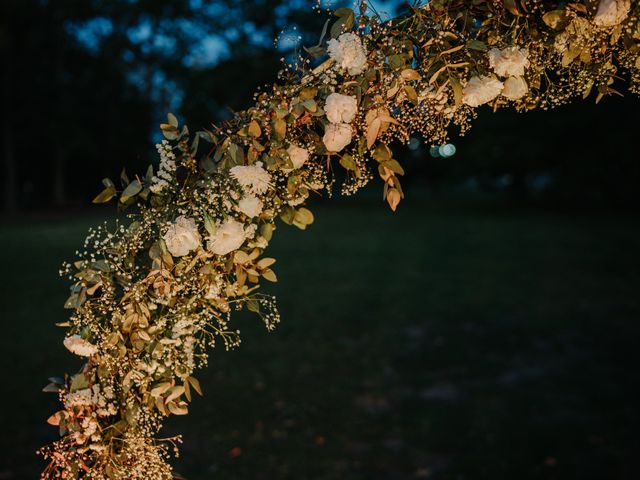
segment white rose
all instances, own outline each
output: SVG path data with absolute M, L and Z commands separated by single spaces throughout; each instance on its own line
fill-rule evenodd
M 271 176 L 262 166 L 262 162 L 257 162 L 253 165 L 245 166 L 235 166 L 230 169 L 230 173 L 240 184 L 245 191 L 256 194 L 260 194 L 266 192 L 270 186 Z
M 65 338 L 63 342 L 65 347 L 71 352 L 79 356 L 88 357 L 98 352 L 97 347 L 89 342 L 83 339 L 78 335 L 72 335 L 72 336 Z
M 328 43 L 328 52 L 330 56 L 336 63 L 340 67 L 348 71 L 349 75 L 358 75 L 366 70 L 367 62 L 367 54 L 359 36 L 353 33 L 344 33 L 336 39 L 331 39 Z
M 326 116 L 331 123 L 351 123 L 355 117 L 357 110 L 357 101 L 355 97 L 344 95 L 337 93 L 332 93 L 326 98 L 325 108 Z
M 489 63 L 497 75 L 504 77 L 517 76 L 523 76 L 525 72 L 525 69 L 529 67 L 530 63 L 528 59 L 528 48 L 508 47 L 501 50 L 497 48 L 492 48 L 488 53 Z
M 509 77 L 504 83 L 504 87 L 502 91 L 502 95 L 507 98 L 513 100 L 517 100 L 525 96 L 528 92 L 528 85 L 523 77 Z
M 246 239 L 244 225 L 234 219 L 230 218 L 225 221 L 226 222 L 216 224 L 216 233 L 210 236 L 208 240 L 207 249 L 213 253 L 219 255 L 225 255 L 240 248 Z
M 463 95 L 462 102 L 472 107 L 477 107 L 494 99 L 500 94 L 503 88 L 503 84 L 495 76 L 491 75 L 492 76 L 474 76 L 469 80 L 463 90 Z
M 594 18 L 594 24 L 601 27 L 611 27 L 620 24 L 627 16 L 630 10 L 630 0 L 600 0 L 596 14 Z
M 246 215 L 251 218 L 258 216 L 262 212 L 263 208 L 263 202 L 257 197 L 251 194 L 247 194 L 239 201 L 238 206 L 238 210 Z
M 294 169 L 301 168 L 306 162 L 309 158 L 309 151 L 306 149 L 298 146 L 292 143 L 287 150 Z
M 334 152 L 338 152 L 344 149 L 352 141 L 352 126 L 346 123 L 331 123 L 327 125 L 323 139 L 324 144 L 329 151 Z
M 180 257 L 186 255 L 191 251 L 197 249 L 201 242 L 201 238 L 195 220 L 183 216 L 179 216 L 166 232 L 163 238 L 171 255 L 175 257 Z

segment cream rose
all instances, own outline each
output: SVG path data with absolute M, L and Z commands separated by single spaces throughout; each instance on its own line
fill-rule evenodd
M 630 0 L 600 0 L 596 14 L 594 18 L 594 24 L 600 27 L 611 27 L 620 24 L 627 17 L 630 10 Z
M 471 78 L 467 83 L 463 90 L 463 95 L 462 102 L 472 107 L 477 107 L 494 99 L 502 92 L 503 84 L 495 76 L 491 75 L 492 76 L 476 76 Z
M 251 218 L 258 216 L 262 212 L 263 208 L 263 202 L 257 197 L 250 194 L 246 194 L 238 203 L 238 210 L 246 215 Z
M 194 219 L 188 218 L 180 215 L 169 228 L 163 237 L 168 250 L 175 257 L 179 257 L 187 255 L 191 251 L 197 249 L 201 243 L 201 237 L 198 231 L 198 228 Z
M 287 152 L 293 165 L 293 168 L 296 169 L 301 168 L 306 162 L 309 158 L 309 151 L 306 149 L 294 144 L 292 144 L 288 147 Z
M 216 225 L 216 233 L 208 238 L 207 249 L 213 253 L 219 255 L 225 255 L 240 248 L 246 239 L 245 229 L 243 224 L 234 219 L 230 218 L 225 221 Z
M 489 64 L 496 74 L 503 77 L 518 76 L 523 76 L 530 63 L 528 59 L 528 48 L 508 47 L 504 49 L 493 48 L 488 52 Z
M 528 86 L 526 82 L 523 77 L 509 77 L 504 83 L 504 87 L 501 94 L 505 97 L 511 100 L 517 100 L 525 96 L 528 92 Z
M 351 123 L 354 119 L 357 112 L 357 101 L 355 97 L 344 95 L 337 93 L 332 93 L 326 98 L 325 108 L 326 116 L 331 123 Z
M 338 152 L 344 149 L 352 141 L 352 126 L 346 123 L 331 123 L 327 125 L 323 139 L 324 144 L 329 152 Z
M 359 36 L 350 32 L 341 34 L 337 39 L 328 40 L 328 51 L 330 58 L 335 61 L 337 66 L 346 70 L 351 75 L 358 75 L 366 70 L 367 60 L 366 51 Z

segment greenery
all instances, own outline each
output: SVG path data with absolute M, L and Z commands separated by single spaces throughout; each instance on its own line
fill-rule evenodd
M 279 295 L 284 321 L 276 334 L 268 334 L 249 317 L 238 317 L 244 336 L 243 349 L 214 356 L 211 365 L 199 374 L 205 395 L 192 403 L 193 414 L 170 423 L 168 430 L 187 434 L 175 468 L 189 479 L 369 479 L 449 478 L 492 479 L 634 479 L 639 420 L 634 393 L 640 386 L 634 365 L 638 363 L 640 260 L 636 245 L 640 227 L 635 216 L 514 211 L 476 206 L 457 208 L 437 206 L 418 191 L 408 191 L 411 198 L 395 215 L 378 207 L 378 193 L 315 208 L 318 217 L 311 233 L 285 228 L 273 239 L 272 253 L 279 258 L 279 282 L 266 290 Z M 68 216 L 0 226 L 0 241 L 5 269 L 14 273 L 1 291 L 3 327 L 1 360 L 5 368 L 2 397 L 16 399 L 5 404 L 0 442 L 1 478 L 36 478 L 42 464 L 33 461 L 33 451 L 55 435 L 38 421 L 55 407 L 55 398 L 38 393 L 43 376 L 76 365 L 57 340 L 61 332 L 52 323 L 65 320 L 63 283 L 55 275 L 61 261 L 70 256 L 97 218 L 72 219 Z
M 74 263 L 65 263 L 61 272 L 72 284 L 65 308 L 73 311 L 69 320 L 57 325 L 68 329 L 64 346 L 87 361 L 76 374 L 50 378 L 44 391 L 58 394 L 62 406 L 46 420 L 59 429 L 60 439 L 39 450 L 49 461 L 41 479 L 88 478 L 95 480 L 134 480 L 175 478 L 168 457 L 177 453 L 182 436 L 157 437 L 167 417 L 186 415 L 194 395 L 203 393 L 194 372 L 208 364 L 209 349 L 222 344 L 226 351 L 240 344 L 240 332 L 230 312 L 248 310 L 259 316 L 269 331 L 281 321 L 274 296 L 257 292 L 261 281 L 277 282 L 273 258 L 263 256 L 279 220 L 304 230 L 314 222 L 314 215 L 303 205 L 311 193 L 333 192 L 337 169 L 342 172 L 341 193 L 354 194 L 378 175 L 384 183 L 383 197 L 394 212 L 404 195 L 399 178 L 406 173 L 389 147 L 393 141 L 407 142 L 416 134 L 430 144 L 447 142 L 452 125 L 465 134 L 479 107 L 486 104 L 494 109 L 513 107 L 520 112 L 551 109 L 594 92 L 596 104 L 606 95 L 622 95 L 613 85 L 622 74 L 630 92 L 640 92 L 640 22 L 636 5 L 627 0 L 601 0 L 597 5 L 585 4 L 494 3 L 482 1 L 471 4 L 436 1 L 412 7 L 408 14 L 386 22 L 361 1 L 358 15 L 348 7 L 334 10 L 335 21 L 326 23 L 317 45 L 305 51 L 323 62 L 314 68 L 311 58 L 302 55 L 284 67 L 272 89 L 255 94 L 255 105 L 219 126 L 191 134 L 172 113 L 160 127 L 165 140 L 156 145 L 160 158 L 159 168 L 148 167 L 146 175 L 131 177 L 123 170 L 117 183 L 106 177 L 94 203 L 104 203 L 116 198 L 119 209 L 136 206 L 123 223 L 104 224 L 90 231 Z M 392 279 L 403 288 L 408 278 L 396 277 Z

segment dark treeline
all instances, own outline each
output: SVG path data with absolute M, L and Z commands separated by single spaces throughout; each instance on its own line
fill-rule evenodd
M 273 81 L 286 50 L 275 50 L 273 40 L 286 28 L 297 27 L 296 32 L 315 31 L 323 19 L 308 8 L 291 1 L 265 0 L 247 2 L 236 0 L 207 1 L 157 0 L 2 0 L 0 9 L 0 50 L 2 58 L 2 133 L 2 200 L 5 211 L 28 208 L 40 209 L 88 203 L 99 186 L 100 177 L 117 175 L 124 164 L 131 170 L 141 170 L 153 157 L 153 134 L 166 111 L 173 110 L 194 126 L 203 127 L 230 114 L 230 110 L 246 107 L 251 102 L 251 93 L 259 86 Z
M 166 111 L 173 111 L 193 128 L 205 127 L 248 105 L 256 88 L 274 80 L 282 58 L 291 53 L 290 35 L 302 35 L 302 45 L 315 44 L 325 18 L 312 11 L 312 2 L 289 0 L 213 0 L 2 0 L 0 9 L 1 99 L 2 209 L 46 209 L 87 204 L 100 187 L 99 180 L 105 176 L 117 176 L 122 165 L 133 171 L 142 171 L 154 157 L 154 134 Z M 509 111 L 490 116 L 487 108 L 468 137 L 455 141 L 459 152 L 452 158 L 432 158 L 424 146 L 401 154 L 412 181 L 425 180 L 434 191 L 449 191 L 454 184 L 475 191 L 505 191 L 524 200 L 540 193 L 554 201 L 624 206 L 639 205 L 634 191 L 640 177 L 638 157 L 632 150 L 633 133 L 636 129 L 639 101 L 629 95 L 623 99 L 606 99 L 596 107 L 591 100 L 552 112 L 536 112 L 522 116 Z M 284 29 L 286 34 L 277 49 L 273 42 Z

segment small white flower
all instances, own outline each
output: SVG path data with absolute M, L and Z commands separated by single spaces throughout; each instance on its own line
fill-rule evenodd
M 611 27 L 622 23 L 627 16 L 630 10 L 630 0 L 600 0 L 596 14 L 594 18 L 594 24 L 600 27 Z
M 472 107 L 477 107 L 494 99 L 502 92 L 503 84 L 495 76 L 491 75 L 492 76 L 475 76 L 470 79 L 464 88 L 462 102 Z
M 334 60 L 338 67 L 345 69 L 351 75 L 358 75 L 366 70 L 367 62 L 367 54 L 365 49 L 359 36 L 350 32 L 341 34 L 337 39 L 331 39 L 328 43 L 328 51 L 330 58 Z
M 568 44 L 571 36 L 568 31 L 564 31 L 557 35 L 554 41 L 554 45 L 553 46 L 556 51 L 561 54 L 568 48 Z
M 244 225 L 231 217 L 225 221 L 216 225 L 216 230 L 215 234 L 210 236 L 208 240 L 207 247 L 208 250 L 217 255 L 225 255 L 240 248 L 246 239 Z
M 71 352 L 77 355 L 84 357 L 88 357 L 97 353 L 98 351 L 97 347 L 89 342 L 83 339 L 78 335 L 73 335 L 64 339 L 64 346 Z
M 309 151 L 306 149 L 292 143 L 287 150 L 294 169 L 301 168 L 306 162 L 309 158 Z
M 306 201 L 309 195 L 308 193 L 302 193 L 297 196 L 292 198 L 287 201 L 287 204 L 291 206 L 296 206 L 300 205 Z
M 257 230 L 257 225 L 255 224 L 250 224 L 249 226 L 245 228 L 245 237 L 248 239 L 252 239 L 255 237 Z
M 508 47 L 504 49 L 493 48 L 488 52 L 489 64 L 496 74 L 503 77 L 518 76 L 523 76 L 530 63 L 528 59 L 528 48 Z
M 331 123 L 327 125 L 323 139 L 324 144 L 329 152 L 339 152 L 345 148 L 352 141 L 352 126 L 346 123 Z
M 220 298 L 222 291 L 220 285 L 216 284 L 213 284 L 209 286 L 205 295 L 205 298 L 211 300 Z
M 504 83 L 504 87 L 501 94 L 505 97 L 512 100 L 517 100 L 525 96 L 528 92 L 528 86 L 526 82 L 523 77 L 509 77 Z
M 253 165 L 245 166 L 236 166 L 231 168 L 230 171 L 231 176 L 237 180 L 245 191 L 256 194 L 261 194 L 267 191 L 270 185 L 271 180 L 271 176 L 262 166 L 262 162 L 257 162 Z
M 170 185 L 173 180 L 176 169 L 176 157 L 171 146 L 167 140 L 163 140 L 161 144 L 156 144 L 156 148 L 160 156 L 160 163 L 158 173 L 152 177 L 150 189 L 153 193 L 159 193 Z
M 357 101 L 355 97 L 332 92 L 326 99 L 325 108 L 326 116 L 331 123 L 351 123 L 354 119 L 358 109 L 357 105 Z
M 179 257 L 187 255 L 191 251 L 197 249 L 201 243 L 201 237 L 198 231 L 197 225 L 194 219 L 181 216 L 179 216 L 169 228 L 163 237 L 169 251 L 174 257 Z
M 76 391 L 68 393 L 65 398 L 64 403 L 66 408 L 71 408 L 75 406 L 90 406 L 94 404 L 93 393 L 90 388 L 85 388 Z
M 238 210 L 246 215 L 251 218 L 258 216 L 262 212 L 263 208 L 263 202 L 259 198 L 254 195 L 250 194 L 246 194 L 238 203 Z

